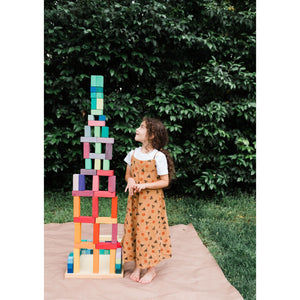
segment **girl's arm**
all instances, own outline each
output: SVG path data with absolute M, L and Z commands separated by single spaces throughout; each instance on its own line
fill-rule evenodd
M 155 182 L 151 183 L 135 184 L 135 186 L 134 186 L 137 192 L 139 192 L 144 189 L 159 189 L 167 187 L 169 184 L 169 175 L 167 174 L 165 175 L 161 175 L 159 180 Z
M 125 193 L 128 189 L 129 191 L 129 195 L 133 195 L 133 194 L 135 191 L 135 181 L 132 176 L 131 170 L 131 166 L 129 165 L 127 165 L 125 177 L 125 179 L 127 183 L 127 185 L 125 189 Z

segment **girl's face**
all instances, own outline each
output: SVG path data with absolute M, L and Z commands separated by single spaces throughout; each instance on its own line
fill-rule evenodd
M 145 121 L 143 121 L 140 126 L 140 127 L 136 129 L 136 131 L 135 140 L 139 142 L 143 143 L 148 141 L 148 137 L 146 125 Z

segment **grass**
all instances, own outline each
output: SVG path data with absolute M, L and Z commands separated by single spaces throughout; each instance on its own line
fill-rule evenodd
M 201 239 L 218 263 L 227 279 L 241 294 L 245 300 L 252 300 L 256 298 L 256 204 L 254 195 L 244 194 L 237 194 L 237 195 L 218 197 L 209 200 L 190 198 L 192 197 L 171 197 L 166 199 L 167 211 L 170 226 L 178 224 L 187 224 L 192 223 Z M 71 193 L 56 192 L 45 192 L 44 211 L 44 223 L 55 223 L 72 222 L 73 218 L 73 203 Z M 118 218 L 119 222 L 124 222 L 127 200 L 127 196 L 122 193 L 118 193 Z M 91 215 L 91 203 L 90 198 L 81 197 L 81 211 L 82 215 Z M 102 199 L 99 208 L 102 216 L 110 216 L 110 199 Z

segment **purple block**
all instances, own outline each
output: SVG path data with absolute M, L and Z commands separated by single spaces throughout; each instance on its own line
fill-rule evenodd
M 97 170 L 93 169 L 81 169 L 80 172 L 80 174 L 87 175 L 97 175 Z
M 81 174 L 79 176 L 79 191 L 84 191 L 85 189 L 85 175 Z
M 109 143 L 106 144 L 105 159 L 107 160 L 111 160 L 112 158 L 112 148 L 113 144 Z

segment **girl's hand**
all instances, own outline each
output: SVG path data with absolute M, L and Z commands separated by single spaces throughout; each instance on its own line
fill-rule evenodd
M 135 189 L 135 185 L 136 187 L 135 181 L 134 179 L 130 177 L 129 179 L 128 177 L 128 182 L 126 187 L 125 189 L 125 193 L 128 189 L 129 192 L 130 197 L 131 196 L 136 192 Z
M 136 192 L 140 192 L 142 190 L 147 188 L 147 184 L 145 183 L 141 184 L 135 184 L 135 186 L 134 187 Z

